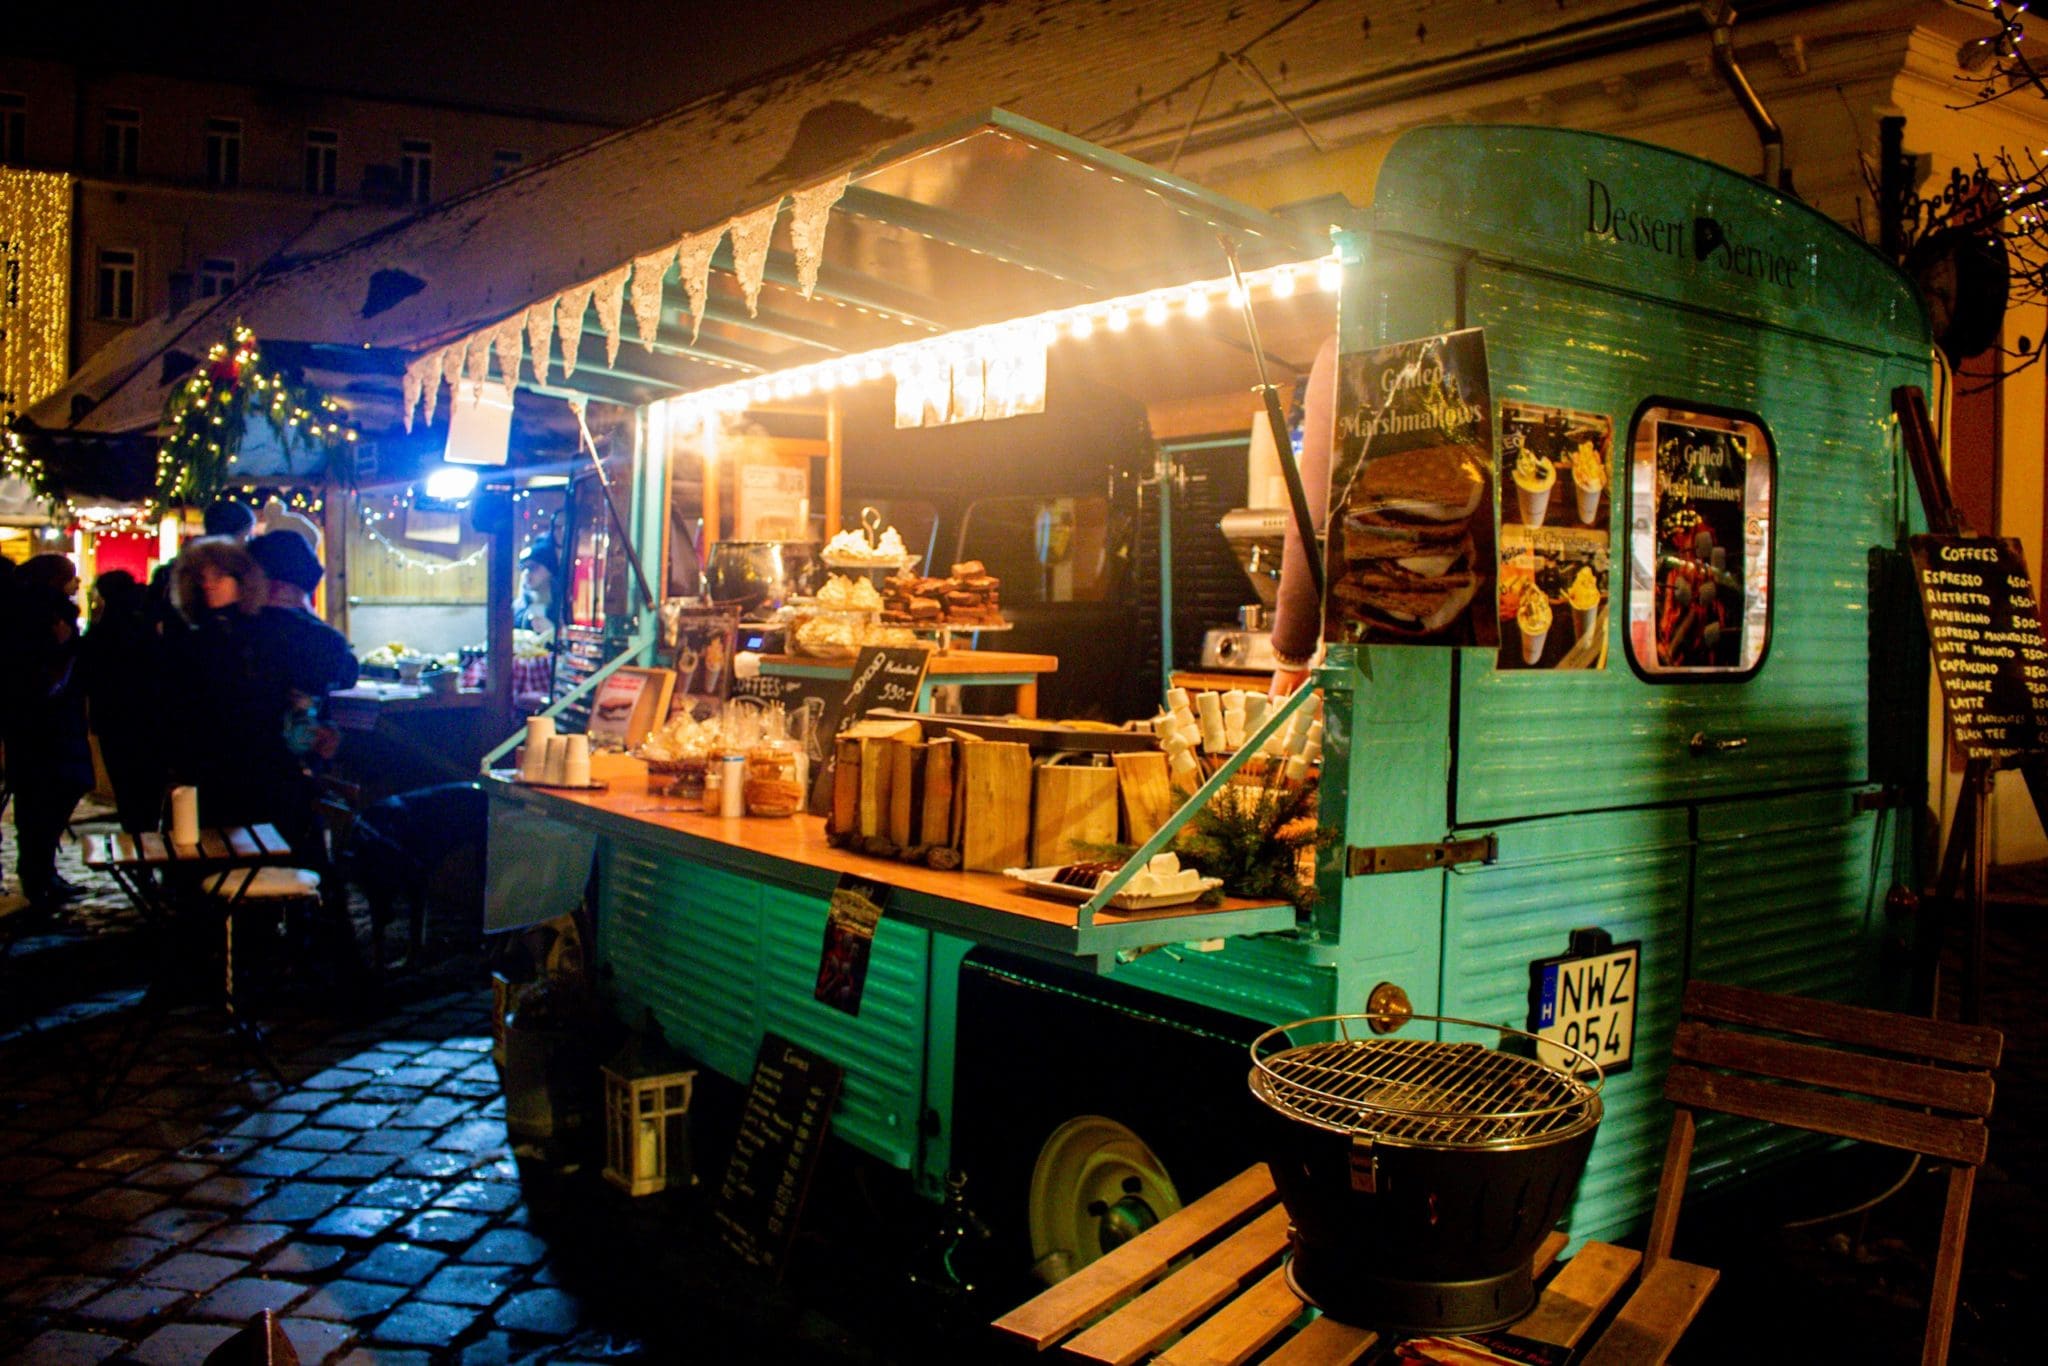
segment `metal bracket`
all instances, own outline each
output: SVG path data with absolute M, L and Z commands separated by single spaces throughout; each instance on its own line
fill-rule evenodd
M 1353 1136 L 1349 1152 L 1349 1164 L 1351 1187 L 1354 1192 L 1373 1194 L 1377 1192 L 1377 1166 L 1373 1140 L 1369 1135 Z
M 1432 844 L 1353 846 L 1347 848 L 1347 876 L 1356 877 L 1374 874 L 1408 872 L 1475 862 L 1493 863 L 1498 857 L 1498 836 L 1487 834 L 1469 839 L 1444 841 Z

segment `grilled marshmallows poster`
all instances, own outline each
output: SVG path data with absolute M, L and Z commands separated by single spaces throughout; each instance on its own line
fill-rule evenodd
M 1323 633 L 1328 641 L 1494 647 L 1500 638 L 1492 584 L 1495 565 L 1492 424 L 1483 333 L 1472 329 L 1340 357 L 1328 541 L 1328 571 Z

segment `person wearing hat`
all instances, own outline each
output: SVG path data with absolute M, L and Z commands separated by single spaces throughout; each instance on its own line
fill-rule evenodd
M 516 629 L 529 630 L 552 636 L 558 620 L 555 604 L 555 582 L 557 571 L 557 558 L 553 538 L 545 533 L 536 538 L 520 558 L 520 590 L 514 606 L 514 625 Z

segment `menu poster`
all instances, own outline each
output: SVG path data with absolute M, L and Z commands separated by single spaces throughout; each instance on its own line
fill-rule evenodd
M 1746 433 L 1718 427 L 1660 420 L 1655 425 L 1655 475 L 1654 518 L 1661 549 L 1655 580 L 1654 662 L 1664 668 L 1735 668 L 1742 665 L 1746 531 L 1745 512 L 1751 453 Z
M 873 940 L 889 894 L 888 885 L 844 872 L 831 894 L 814 996 L 819 1001 L 851 1015 L 858 1016 Z
M 2048 642 L 2044 642 L 2036 597 L 2019 542 L 2009 538 L 1921 535 L 1910 538 L 1909 547 L 1948 717 L 1957 745 L 1970 760 L 1994 760 L 2042 753 L 2048 722 Z
M 782 1273 L 842 1081 L 841 1067 L 771 1032 L 761 1043 L 734 1143 L 713 1213 L 723 1241 L 747 1264 Z
M 1610 480 L 1613 426 L 1608 416 L 1503 400 L 1498 472 L 1502 491 L 1499 542 L 1500 669 L 1605 669 L 1610 580 Z
M 1324 637 L 1331 642 L 1495 647 L 1500 637 L 1493 595 L 1495 564 L 1492 415 L 1483 331 L 1472 329 L 1340 356 L 1327 542 L 1328 594 L 1324 614 Z
M 733 688 L 732 666 L 739 611 L 736 605 L 709 608 L 671 607 L 664 603 L 663 622 L 665 641 L 672 648 L 677 685 L 670 714 L 687 710 L 693 720 L 701 721 L 718 717 Z

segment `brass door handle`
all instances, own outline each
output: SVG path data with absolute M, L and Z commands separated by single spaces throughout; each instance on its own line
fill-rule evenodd
M 1695 732 L 1689 740 L 1689 749 L 1696 758 L 1712 754 L 1723 754 L 1745 749 L 1749 742 L 1747 737 L 1711 738 L 1704 732 Z

